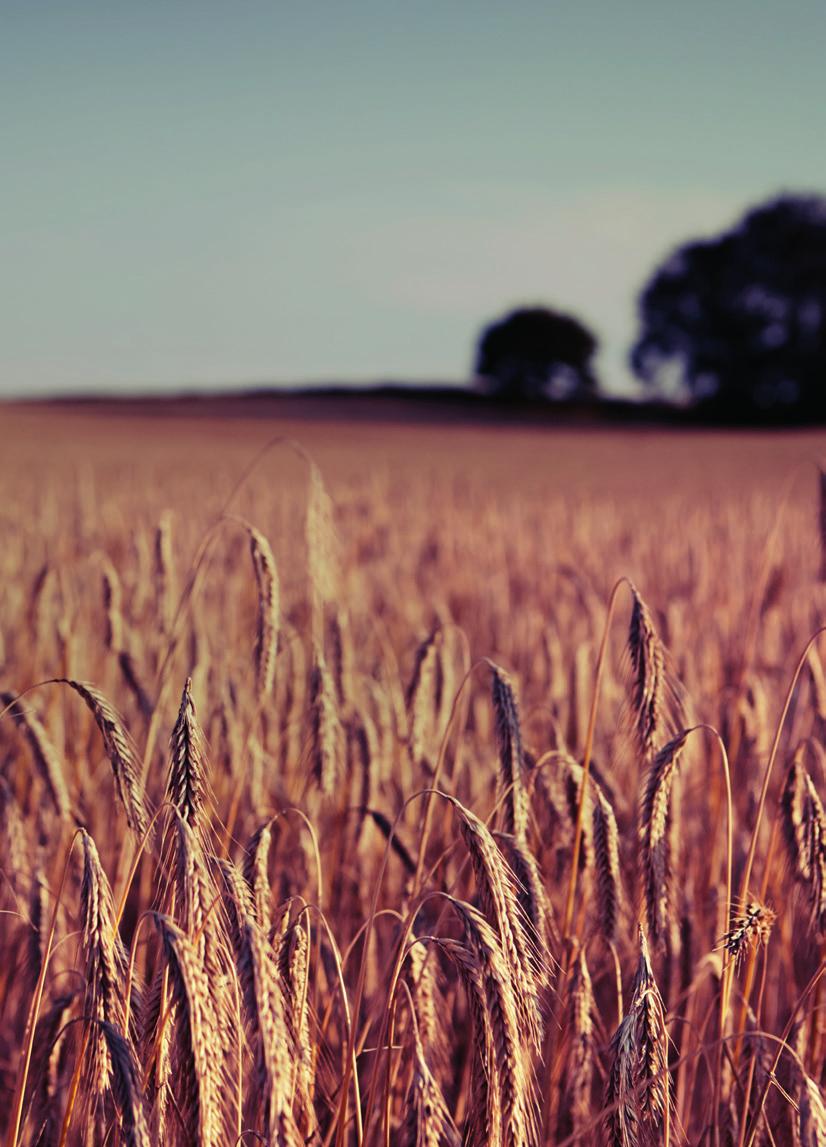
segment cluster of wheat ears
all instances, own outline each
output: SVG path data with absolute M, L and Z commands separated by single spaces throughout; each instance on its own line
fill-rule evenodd
M 523 527 L 520 551 L 492 554 L 500 523 L 492 507 L 468 504 L 459 488 L 442 533 L 424 536 L 414 554 L 371 514 L 390 493 L 359 489 L 336 510 L 318 468 L 305 456 L 309 485 L 292 501 L 304 538 L 270 517 L 271 535 L 226 508 L 184 557 L 185 506 L 150 522 L 116 512 L 105 526 L 81 496 L 75 518 L 42 506 L 38 529 L 7 534 L 0 710 L 1 921 L 0 926 L 0 1121 L 7 1144 L 274 1144 L 535 1147 L 546 1144 L 826 1144 L 826 1106 L 822 1093 L 826 1044 L 826 818 L 819 794 L 825 780 L 826 680 L 817 650 L 818 577 L 795 568 L 795 600 L 783 599 L 787 567 L 808 561 L 771 539 L 748 545 L 753 577 L 715 591 L 715 562 L 733 561 L 746 524 L 713 509 L 692 525 L 720 552 L 698 559 L 651 539 L 651 577 L 670 597 L 660 604 L 622 577 L 605 601 L 582 570 L 558 565 L 545 581 L 530 574 L 541 539 Z M 459 551 L 462 514 L 471 561 Z

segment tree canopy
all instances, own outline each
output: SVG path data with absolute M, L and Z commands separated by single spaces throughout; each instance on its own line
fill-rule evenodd
M 804 413 L 820 417 L 826 414 L 826 199 L 815 195 L 785 195 L 751 210 L 731 229 L 714 238 L 683 245 L 660 266 L 642 292 L 639 305 L 640 333 L 631 353 L 632 370 L 650 387 L 666 391 L 675 384 L 691 399 L 734 415 Z
M 546 398 L 555 399 L 580 398 L 593 392 L 597 388 L 591 362 L 598 345 L 596 336 L 576 318 L 542 307 L 516 309 L 485 328 L 479 338 L 475 362 L 475 373 L 503 398 L 514 400 Z

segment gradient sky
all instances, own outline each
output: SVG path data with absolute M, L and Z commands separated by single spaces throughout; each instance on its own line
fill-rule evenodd
M 235 382 L 467 377 L 479 325 L 516 303 L 543 302 L 579 313 L 603 337 L 602 371 L 609 386 L 622 388 L 636 293 L 655 264 L 677 242 L 730 224 L 745 206 L 781 189 L 826 190 L 826 5 L 772 0 L 608 3 L 398 2 L 115 0 L 0 0 L 0 393 L 116 388 L 132 390 Z

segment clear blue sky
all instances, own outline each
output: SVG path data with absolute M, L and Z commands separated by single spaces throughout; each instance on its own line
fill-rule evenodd
M 826 6 L 820 1 L 557 3 L 278 0 L 225 3 L 140 0 L 0 0 L 0 393 L 87 388 L 133 389 L 272 380 L 466 377 L 480 323 L 516 303 L 540 301 L 575 311 L 592 324 L 605 341 L 602 367 L 610 385 L 623 386 L 623 354 L 633 333 L 634 295 L 657 260 L 682 239 L 724 227 L 748 204 L 783 188 L 826 191 Z

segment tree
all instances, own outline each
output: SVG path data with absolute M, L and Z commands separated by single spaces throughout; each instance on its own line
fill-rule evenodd
M 478 341 L 474 372 L 502 397 L 512 400 L 547 398 L 561 399 L 582 397 L 591 394 L 597 387 L 590 363 L 598 345 L 595 336 L 575 318 L 541 307 L 517 309 L 484 329 Z
M 750 210 L 734 228 L 710 240 L 693 242 L 681 247 L 658 268 L 639 298 L 640 335 L 631 353 L 631 368 L 644 383 L 662 390 L 675 383 L 695 402 L 738 417 L 791 414 L 821 417 L 826 413 L 826 199 L 813 195 L 786 195 Z

